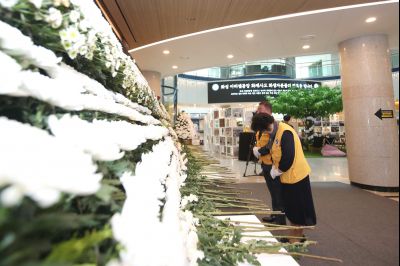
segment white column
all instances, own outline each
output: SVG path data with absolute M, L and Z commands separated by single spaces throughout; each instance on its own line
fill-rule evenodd
M 388 191 L 398 191 L 399 185 L 399 139 L 397 123 L 395 118 L 379 119 L 375 114 L 379 109 L 395 111 L 390 55 L 387 35 L 380 34 L 359 37 L 343 41 L 339 45 L 341 65 L 341 72 L 345 118 L 347 152 L 348 156 L 350 181 L 355 185 L 375 190 Z

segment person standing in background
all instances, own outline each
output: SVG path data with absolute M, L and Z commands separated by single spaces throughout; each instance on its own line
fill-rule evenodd
M 316 217 L 311 189 L 309 176 L 311 169 L 304 155 L 301 143 L 294 129 L 285 123 L 276 123 L 273 117 L 267 114 L 258 114 L 253 117 L 251 126 L 253 130 L 268 133 L 276 132 L 270 152 L 273 164 L 270 173 L 271 179 L 280 179 L 281 183 L 281 189 L 285 215 L 293 226 L 314 226 L 316 223 Z M 300 238 L 306 239 L 303 233 L 303 229 L 293 229 L 290 236 L 296 237 L 289 240 L 291 243 L 298 242 Z
M 259 159 L 261 162 L 264 177 L 269 191 L 271 196 L 272 207 L 273 211 L 279 211 L 283 212 L 283 205 L 281 191 L 281 184 L 279 178 L 275 180 L 271 178 L 270 173 L 272 166 L 272 161 L 271 156 L 268 145 L 270 142 L 270 135 L 265 132 L 256 131 L 256 144 L 253 150 L 255 157 Z M 270 215 L 272 216 L 263 217 L 262 220 L 267 223 L 274 223 L 282 225 L 286 225 L 286 219 L 284 215 Z M 272 106 L 268 101 L 264 101 L 259 103 L 256 114 L 265 114 L 272 115 Z
M 292 127 L 293 129 L 293 126 L 289 123 L 291 119 L 291 116 L 287 114 L 287 116 L 286 114 L 283 118 L 283 123 L 284 123 Z

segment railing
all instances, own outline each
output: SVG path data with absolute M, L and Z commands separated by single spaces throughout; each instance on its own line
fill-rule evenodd
M 284 76 L 296 79 L 309 79 L 340 76 L 340 59 L 326 60 L 322 60 L 311 62 L 295 63 L 295 58 L 288 58 L 286 59 L 265 60 L 263 61 L 247 62 L 243 64 L 239 64 L 222 67 L 216 67 L 189 72 L 185 74 L 203 77 L 227 79 L 263 75 L 271 75 Z M 392 68 L 395 69 L 399 67 L 399 51 L 392 51 L 391 56 Z

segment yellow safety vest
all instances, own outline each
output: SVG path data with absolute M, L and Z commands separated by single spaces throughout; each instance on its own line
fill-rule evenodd
M 279 164 L 282 157 L 281 142 L 282 137 L 283 133 L 287 130 L 292 132 L 294 138 L 295 150 L 295 155 L 293 163 L 290 169 L 285 172 L 281 175 L 280 179 L 282 183 L 291 184 L 297 183 L 306 177 L 311 173 L 311 169 L 304 155 L 300 139 L 294 129 L 290 126 L 284 123 L 279 123 L 278 128 L 273 145 L 272 146 L 271 152 L 273 163 L 275 167 L 279 168 Z
M 261 147 L 259 148 L 266 146 L 268 143 L 270 138 L 268 133 L 262 133 L 261 137 L 259 138 L 260 131 L 256 133 L 256 138 L 257 142 L 256 143 L 256 147 Z M 264 164 L 267 165 L 272 165 L 271 153 L 268 154 L 263 156 L 260 156 L 259 160 Z

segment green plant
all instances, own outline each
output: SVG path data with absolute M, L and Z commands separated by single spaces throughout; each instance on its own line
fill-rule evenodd
M 326 86 L 322 86 L 314 89 L 297 89 L 282 93 L 276 98 L 268 97 L 267 100 L 272 104 L 274 113 L 290 114 L 293 117 L 302 119 L 309 117 L 326 117 L 335 113 L 341 112 L 343 108 L 341 87 L 330 88 Z
M 307 148 L 309 143 L 307 143 L 313 139 L 314 130 L 313 132 L 314 118 L 317 117 L 327 117 L 332 114 L 333 114 L 343 111 L 342 92 L 340 87 L 331 88 L 327 86 L 322 86 L 312 89 L 295 89 L 279 94 L 277 98 L 267 97 L 267 100 L 272 104 L 274 113 L 288 114 L 296 118 L 305 120 L 307 138 L 305 143 Z

